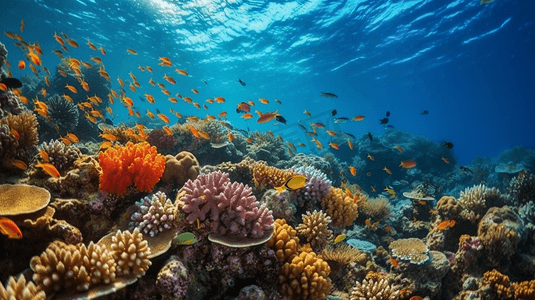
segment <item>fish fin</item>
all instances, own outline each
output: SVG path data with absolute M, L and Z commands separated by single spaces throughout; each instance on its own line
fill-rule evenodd
M 279 187 L 274 187 L 275 190 L 277 190 L 279 196 L 286 188 L 286 187 L 287 186 L 283 185 Z

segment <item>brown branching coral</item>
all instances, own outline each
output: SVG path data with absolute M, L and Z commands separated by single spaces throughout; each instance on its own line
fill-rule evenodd
M 360 209 L 361 213 L 372 220 L 377 221 L 381 221 L 385 219 L 390 215 L 391 211 L 391 206 L 387 198 L 381 197 L 376 198 L 370 198 L 365 201 Z
M 281 186 L 293 175 L 298 174 L 291 171 L 286 170 L 282 170 L 275 167 L 269 166 L 263 161 L 260 161 L 255 163 L 252 167 L 253 178 L 255 186 L 265 188 L 272 188 Z
M 535 299 L 535 280 L 530 280 L 532 281 L 525 281 L 517 283 L 513 283 L 514 297 L 515 300 L 530 300 Z
M 507 299 L 513 297 L 513 290 L 511 287 L 510 281 L 508 276 L 502 274 L 494 269 L 495 270 L 485 272 L 483 275 L 482 282 L 485 285 L 490 285 L 495 293 L 499 296 L 500 299 Z
M 18 279 L 12 276 L 11 275 L 5 287 L 3 285 L 0 281 L 0 299 L 13 300 L 43 300 L 47 297 L 44 291 L 39 291 L 33 282 L 26 282 L 24 275 L 19 275 Z
M 323 198 L 321 203 L 322 209 L 326 211 L 333 221 L 333 226 L 340 227 L 345 227 L 351 225 L 355 220 L 358 216 L 358 206 L 355 200 L 346 194 L 343 190 L 339 188 L 331 187 L 329 193 Z
M 365 252 L 360 251 L 358 248 L 351 247 L 350 245 L 344 243 L 340 245 L 334 245 L 330 244 L 323 250 L 321 254 L 323 259 L 329 261 L 334 261 L 344 265 L 349 264 L 355 262 L 364 266 L 368 258 Z
M 287 262 L 292 260 L 297 254 L 299 243 L 299 239 L 297 236 L 297 231 L 289 225 L 288 225 L 284 219 L 277 219 L 274 223 L 274 233 L 270 240 L 266 242 L 266 246 L 273 248 L 279 261 L 279 263 L 283 264 Z
M 361 281 L 357 281 L 351 292 L 350 300 L 395 300 L 399 299 L 399 291 L 397 287 L 390 284 L 387 279 L 384 278 L 379 280 L 369 279 L 365 279 Z
M 300 236 L 304 236 L 307 243 L 310 243 L 313 248 L 318 248 L 320 249 L 324 248 L 328 241 L 332 239 L 333 235 L 331 230 L 329 230 L 328 226 L 332 219 L 322 211 L 315 211 L 312 213 L 307 211 L 303 218 L 303 223 L 299 225 L 296 229 Z
M 279 282 L 281 286 L 281 294 L 297 300 L 322 299 L 326 297 L 330 292 L 332 288 L 331 278 L 329 278 L 330 268 L 328 264 L 313 252 L 308 252 L 304 251 L 282 266 L 279 272 Z

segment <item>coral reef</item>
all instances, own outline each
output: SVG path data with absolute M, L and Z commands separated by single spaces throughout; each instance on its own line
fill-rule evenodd
M 287 262 L 291 262 L 294 257 L 298 254 L 299 239 L 297 236 L 297 231 L 289 225 L 282 219 L 277 219 L 274 223 L 274 233 L 272 237 L 267 241 L 266 246 L 273 248 L 278 259 L 281 265 Z
M 0 117 L 4 117 L 10 114 L 17 115 L 24 111 L 25 110 L 17 95 L 13 91 L 9 90 L 0 95 Z M 1 73 L 0 71 L 0 75 L 1 77 Z
M 533 174 L 526 172 L 520 172 L 517 177 L 516 177 L 511 180 L 508 188 L 510 197 L 514 199 L 514 203 L 520 205 L 526 203 L 530 201 L 535 201 L 535 177 Z
M 200 166 L 195 156 L 191 153 L 186 151 L 182 151 L 175 156 L 169 155 L 165 155 L 165 169 L 161 177 L 161 181 L 166 184 L 171 184 L 181 186 L 188 180 L 195 180 L 200 172 Z
M 159 181 L 164 171 L 165 165 L 165 157 L 157 152 L 156 148 L 145 142 L 136 144 L 129 142 L 124 147 L 118 145 L 103 152 L 99 153 L 99 162 L 102 169 L 102 174 L 100 184 L 101 189 L 112 194 L 121 195 L 125 193 L 128 187 L 134 184 L 139 191 L 150 192 L 155 184 Z
M 29 152 L 35 148 L 38 142 L 38 131 L 37 133 L 38 124 L 36 116 L 30 112 L 25 111 L 18 115 L 9 114 L 1 119 L 0 120 L 0 157 L 3 167 L 8 168 L 14 168 L 13 161 L 15 158 L 25 160 L 27 160 Z
M 332 231 L 328 227 L 329 223 L 331 222 L 331 218 L 326 214 L 322 211 L 316 211 L 312 212 L 307 211 L 306 215 L 302 215 L 303 222 L 296 227 L 296 229 L 300 236 L 304 237 L 304 240 L 311 245 L 313 249 L 317 250 L 321 250 L 326 246 L 329 241 L 333 239 Z
M 193 181 L 189 180 L 184 184 L 183 190 L 187 193 L 179 200 L 185 204 L 178 208 L 186 213 L 186 220 L 191 223 L 198 219 L 210 230 L 210 237 L 211 241 L 225 244 L 229 246 L 240 247 L 263 243 L 270 238 L 273 231 L 273 220 L 272 213 L 264 206 L 259 207 L 250 187 L 238 182 L 231 183 L 227 173 L 214 172 L 209 174 L 202 174 Z
M 190 276 L 187 268 L 184 263 L 178 256 L 173 255 L 168 258 L 163 268 L 159 271 L 156 282 L 156 287 L 161 294 L 168 299 L 181 299 L 185 296 L 189 286 L 190 282 Z
M 139 230 L 136 228 L 133 232 L 127 231 L 122 232 L 119 230 L 112 238 L 112 242 L 110 247 L 113 257 L 117 264 L 116 268 L 117 276 L 127 276 L 131 274 L 140 277 L 145 274 L 145 273 L 151 264 L 149 258 L 151 251 Z
M 495 270 L 485 272 L 483 275 L 482 282 L 483 285 L 490 285 L 494 293 L 496 293 L 499 299 L 507 299 L 513 297 L 513 289 L 511 288 L 510 281 L 508 276 L 502 274 L 494 269 Z
M 169 198 L 162 192 L 157 192 L 151 197 L 145 197 L 135 204 L 140 209 L 131 215 L 132 225 L 144 233 L 152 237 L 165 230 L 168 230 L 174 227 L 176 223 L 175 217 L 175 207 Z
M 307 181 L 304 187 L 298 189 L 291 192 L 291 197 L 292 201 L 297 201 L 299 207 L 305 207 L 310 210 L 314 209 L 320 202 L 322 198 L 326 196 L 329 192 L 331 187 L 331 181 L 327 179 L 326 175 L 320 171 L 310 166 L 306 168 L 297 168 L 293 171 L 306 177 L 307 177 Z
M 16 278 L 11 276 L 8 281 L 6 287 L 3 286 L 2 282 L 0 282 L 0 299 L 13 300 L 43 300 L 47 297 L 44 291 L 39 291 L 33 282 L 26 282 L 24 275 L 20 275 Z
M 170 152 L 177 143 L 177 140 L 173 137 L 167 134 L 161 129 L 155 129 L 150 132 L 147 138 L 147 143 L 148 141 L 151 145 L 156 147 L 160 153 L 165 154 L 171 153 Z
M 336 244 L 338 245 L 329 244 L 321 253 L 323 259 L 327 261 L 334 261 L 341 264 L 346 265 L 355 262 L 360 264 L 365 263 L 367 259 L 367 255 L 363 252 L 358 249 L 347 244 Z
M 284 191 L 279 194 L 277 190 L 271 189 L 265 192 L 261 198 L 260 203 L 267 207 L 268 209 L 272 211 L 273 217 L 276 219 L 284 219 L 288 221 L 292 218 L 296 212 L 296 207 L 291 203 L 290 198 L 290 192 Z
M 401 239 L 393 241 L 390 245 L 391 252 L 393 257 L 399 260 L 408 261 L 412 264 L 416 264 L 417 265 L 426 263 L 429 259 L 429 251 L 426 245 L 420 239 L 414 238 L 408 238 L 406 239 Z
M 436 208 L 437 213 L 445 219 L 452 219 L 458 216 L 459 214 L 462 210 L 462 208 L 458 201 L 453 197 L 449 196 L 442 196 L 437 203 Z
M 392 209 L 390 204 L 388 200 L 384 197 L 378 197 L 374 198 L 369 198 L 365 201 L 363 203 L 360 211 L 363 215 L 371 220 L 376 221 L 382 221 L 387 218 L 388 218 L 390 214 Z
M 290 170 L 282 170 L 275 167 L 269 166 L 263 161 L 260 161 L 251 166 L 253 175 L 253 178 L 255 186 L 265 188 L 272 188 L 282 186 L 291 176 L 297 174 Z
M 399 299 L 399 290 L 396 286 L 389 283 L 387 279 L 383 278 L 379 280 L 371 279 L 364 279 L 361 281 L 357 281 L 351 292 L 350 300 L 395 300 Z
M 358 216 L 358 206 L 355 199 L 352 198 L 340 188 L 331 187 L 329 193 L 323 198 L 321 203 L 322 209 L 326 211 L 327 215 L 333 220 L 333 226 L 340 227 L 345 227 L 351 225 L 355 221 Z
M 497 198 L 501 197 L 498 190 L 494 188 L 489 188 L 484 185 L 480 184 L 471 188 L 468 188 L 461 192 L 458 202 L 462 208 L 460 215 L 463 218 L 473 222 L 479 220 L 487 207 L 487 201 L 489 201 L 493 198 Z

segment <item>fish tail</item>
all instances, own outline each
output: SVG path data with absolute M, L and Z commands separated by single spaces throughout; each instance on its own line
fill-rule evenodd
M 286 188 L 286 186 L 284 185 L 278 187 L 274 187 L 275 190 L 277 190 L 279 196 Z

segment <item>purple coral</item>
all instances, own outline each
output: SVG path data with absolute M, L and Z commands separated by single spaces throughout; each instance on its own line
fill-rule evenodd
M 152 237 L 158 233 L 171 228 L 174 226 L 174 207 L 172 203 L 163 192 L 157 192 L 151 197 L 145 197 L 135 204 L 139 207 L 139 211 L 132 214 L 131 218 L 132 222 L 132 226 L 134 226 L 144 233 L 148 234 Z
M 181 209 L 187 214 L 186 218 L 190 223 L 198 219 L 204 223 L 220 238 L 227 237 L 233 239 L 236 243 L 240 243 L 240 240 L 255 239 L 271 236 L 273 228 L 273 219 L 272 212 L 263 205 L 259 207 L 258 203 L 249 186 L 236 182 L 231 183 L 228 173 L 222 173 L 218 171 L 198 176 L 194 181 L 188 180 L 183 187 L 187 194 L 180 199 L 186 204 Z
M 158 149 L 158 151 L 163 153 L 171 150 L 173 146 L 177 145 L 177 140 L 173 137 L 167 134 L 161 129 L 155 129 L 150 132 L 148 137 L 147 138 L 147 142 L 154 146 Z
M 185 296 L 189 286 L 190 282 L 188 271 L 185 265 L 178 256 L 172 255 L 168 260 L 166 264 L 160 271 L 157 278 L 156 285 L 157 289 L 165 296 L 175 299 L 180 299 Z
M 331 186 L 330 182 L 324 178 L 320 176 L 314 176 L 308 173 L 304 172 L 299 172 L 303 175 L 307 177 L 307 183 L 303 188 L 292 191 L 290 197 L 292 201 L 298 200 L 298 206 L 301 207 L 307 205 L 308 208 L 314 208 L 316 203 L 317 205 L 323 197 L 329 193 Z

